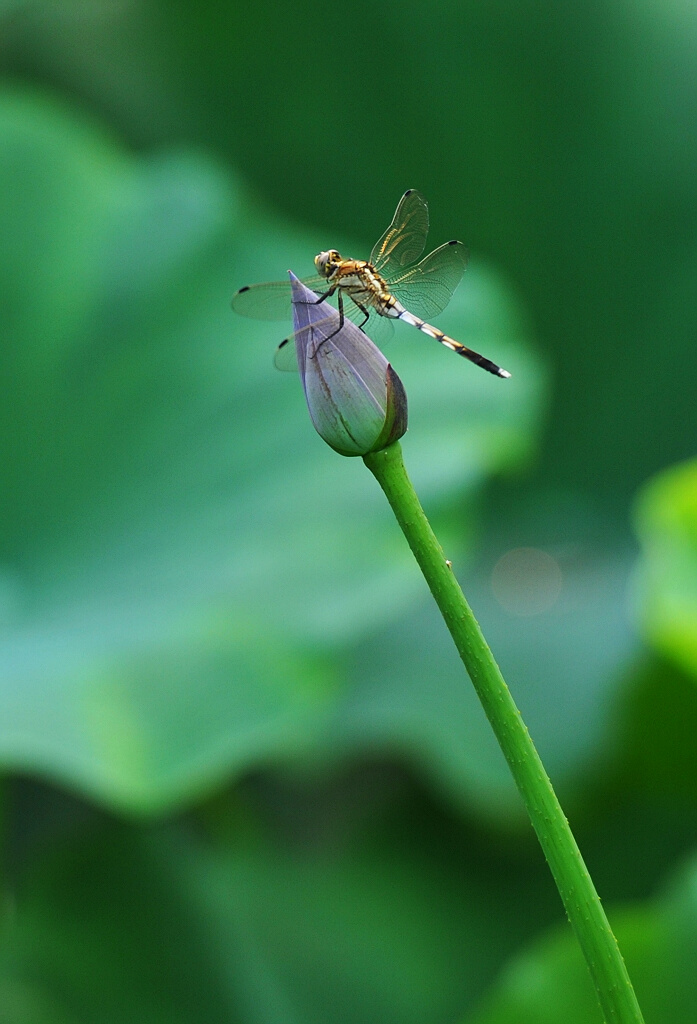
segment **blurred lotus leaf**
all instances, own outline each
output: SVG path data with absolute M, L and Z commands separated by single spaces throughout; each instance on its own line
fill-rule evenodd
M 16 893 L 18 914 L 6 929 L 0 952 L 0 989 L 7 1020 L 19 1024 L 97 1020 L 105 1023 L 144 1019 L 171 1024 L 252 1019 L 262 1024 L 335 1021 L 362 1024 L 376 1011 L 386 1024 L 417 1024 L 422 1020 L 475 1024 L 602 1024 L 588 971 L 567 922 L 520 949 L 521 938 L 533 935 L 558 907 L 547 878 L 540 879 L 522 858 L 505 874 L 497 858 L 454 845 L 429 813 L 414 829 L 415 806 L 374 805 L 362 824 L 345 820 L 331 841 L 304 838 L 301 848 L 263 835 L 250 793 L 225 802 L 213 836 L 180 832 L 170 824 L 127 827 L 105 817 L 55 844 L 24 868 Z M 647 1018 L 656 1024 L 693 1024 L 697 1010 L 697 977 L 693 969 L 697 935 L 697 863 L 692 857 L 656 898 L 609 912 Z M 522 882 L 525 897 L 515 898 Z
M 637 588 L 642 628 L 650 642 L 664 655 L 693 677 L 697 677 L 697 461 L 690 461 L 661 472 L 646 485 L 637 502 L 635 521 L 643 552 L 638 573 Z
M 650 903 L 611 914 L 611 924 L 616 933 L 646 1019 L 654 1024 L 692 1024 L 697 1017 L 697 974 L 695 970 L 695 951 L 697 947 L 697 862 L 693 858 L 673 879 L 661 895 Z M 512 960 L 480 1012 L 467 1017 L 463 1024 L 559 1024 L 602 1024 L 603 1020 L 588 972 L 573 934 L 568 927 L 558 929 Z
M 93 125 L 38 95 L 13 91 L 0 99 L 1 372 L 0 664 L 0 756 L 7 767 L 46 774 L 123 808 L 149 810 L 185 801 L 229 774 L 303 750 L 316 736 L 339 691 L 335 647 L 410 608 L 423 586 L 368 473 L 327 451 L 308 423 L 299 380 L 272 370 L 273 329 L 234 318 L 228 306 L 233 289 L 246 281 L 282 275 L 289 264 L 304 274 L 320 244 L 306 232 L 281 225 L 252 207 L 225 171 L 199 154 L 177 153 L 135 160 Z M 407 438 L 407 458 L 425 499 L 441 506 L 479 487 L 488 474 L 512 468 L 529 455 L 539 417 L 543 375 L 521 343 L 524 331 L 514 305 L 491 272 L 471 272 L 450 315 L 454 331 L 500 358 L 517 376 L 511 383 L 490 379 L 416 336 L 394 354 L 409 393 L 414 439 Z
M 559 913 L 557 900 L 544 875 L 521 862 L 503 878 L 480 852 L 463 850 L 434 808 L 404 803 L 404 780 L 391 780 L 389 771 L 381 784 L 367 774 L 361 803 L 323 834 L 272 828 L 257 794 L 243 785 L 190 817 L 183 833 L 178 822 L 127 825 L 103 814 L 24 861 L 15 893 L 17 912 L 5 929 L 0 947 L 0 995 L 7 1024 L 68 1024 L 74 1020 L 113 1024 L 145 1020 L 163 1024 L 250 1021 L 260 1024 L 362 1024 L 377 1017 L 384 1024 L 450 1024 L 479 995 L 502 959 L 511 956 L 523 938 Z M 317 790 L 294 807 L 300 819 L 309 825 L 318 797 Z M 343 803 L 337 789 L 322 794 L 339 812 Z M 515 898 L 522 878 L 527 899 Z

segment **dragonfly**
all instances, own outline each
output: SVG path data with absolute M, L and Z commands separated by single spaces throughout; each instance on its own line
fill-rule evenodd
M 470 256 L 466 246 L 455 240 L 445 243 L 422 258 L 429 229 L 428 203 L 418 190 L 410 189 L 402 196 L 389 226 L 374 246 L 368 261 L 344 258 L 335 248 L 320 252 L 314 260 L 317 273 L 301 281 L 317 295 L 317 303 L 331 299 L 337 303 L 339 315 L 338 333 L 347 317 L 355 323 L 379 345 L 392 334 L 391 320 L 400 320 L 413 326 L 459 355 L 497 376 L 508 378 L 510 373 L 484 356 L 449 336 L 426 321 L 444 310 L 462 278 Z M 232 308 L 242 316 L 271 321 L 291 318 L 291 289 L 289 281 L 277 281 L 246 286 L 239 289 L 232 298 Z M 297 369 L 295 334 L 283 340 L 277 349 L 275 364 L 280 370 Z

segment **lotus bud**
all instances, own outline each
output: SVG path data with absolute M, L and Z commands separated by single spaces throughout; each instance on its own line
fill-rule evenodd
M 297 359 L 310 416 L 318 433 L 335 451 L 346 456 L 361 456 L 386 448 L 404 434 L 407 428 L 407 400 L 402 382 L 382 353 L 361 329 L 346 318 L 339 330 L 340 314 L 326 302 L 317 303 L 317 296 L 290 272 Z

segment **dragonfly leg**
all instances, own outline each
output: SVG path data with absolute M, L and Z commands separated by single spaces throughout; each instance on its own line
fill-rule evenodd
M 317 347 L 313 355 L 315 357 L 324 344 L 333 337 L 340 332 L 344 324 L 345 320 L 343 301 L 343 295 L 341 289 L 338 292 L 338 302 L 339 324 L 334 331 L 323 339 Z
M 323 294 L 318 297 L 314 302 L 309 304 L 318 304 L 325 301 L 333 295 L 338 285 L 334 284 Z
M 368 321 L 370 317 L 370 313 L 368 309 L 354 297 L 352 299 L 354 303 L 364 315 L 363 321 L 359 324 L 356 325 L 362 330 L 364 326 Z

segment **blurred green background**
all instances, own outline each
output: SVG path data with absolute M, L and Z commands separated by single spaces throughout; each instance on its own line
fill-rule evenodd
M 697 434 L 694 380 L 697 372 L 697 11 L 675 0 L 564 5 L 537 2 L 244 5 L 170 0 L 1 0 L 0 23 L 0 749 L 3 766 L 1 1024 L 100 1022 L 302 1024 L 587 1024 L 601 1020 L 554 887 L 484 718 L 385 503 L 361 461 L 338 458 L 311 430 L 298 380 L 271 367 L 284 326 L 236 319 L 228 299 L 241 284 L 311 272 L 314 253 L 330 246 L 366 257 L 408 186 L 429 197 L 433 245 L 460 236 L 473 251 L 469 271 L 439 326 L 513 371 L 510 382 L 489 377 L 405 327 L 388 350 L 410 396 L 410 430 L 402 443 L 408 467 L 554 781 L 624 950 L 648 1024 L 692 1024 L 697 1017 Z

